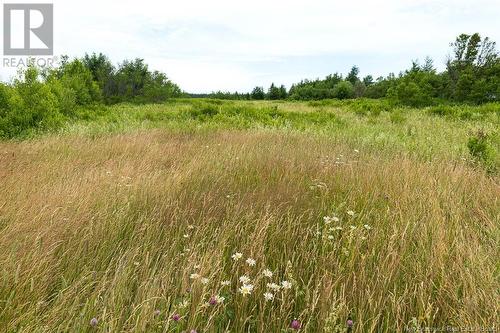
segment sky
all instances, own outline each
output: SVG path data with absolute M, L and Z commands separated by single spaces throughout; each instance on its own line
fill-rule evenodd
M 430 56 L 438 69 L 442 69 L 450 50 L 449 44 L 461 33 L 478 33 L 500 42 L 500 0 L 361 0 L 357 1 L 317 0 L 283 1 L 261 0 L 243 1 L 233 0 L 121 1 L 99 0 L 54 0 L 54 54 L 75 57 L 94 52 L 103 52 L 116 64 L 126 59 L 143 58 L 150 68 L 164 72 L 185 91 L 193 93 L 206 93 L 219 90 L 228 91 L 249 91 L 256 86 L 268 87 L 271 83 L 289 85 L 302 79 L 322 78 L 336 71 L 345 75 L 354 64 L 360 68 L 360 75 L 385 76 L 392 72 L 397 73 L 410 67 L 412 61 Z M 0 80 L 7 81 L 14 75 L 15 69 L 0 66 Z M 48 3 L 52 1 L 25 0 L 29 3 Z M 21 3 L 25 1 L 10 0 L 2 2 Z

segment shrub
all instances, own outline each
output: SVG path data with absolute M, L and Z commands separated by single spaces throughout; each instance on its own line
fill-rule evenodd
M 476 162 L 480 163 L 485 167 L 488 172 L 495 172 L 498 168 L 498 163 L 496 160 L 496 155 L 497 153 L 491 142 L 491 137 L 486 133 L 482 130 L 478 130 L 474 135 L 469 138 L 467 145 L 469 152 Z
M 346 81 L 342 81 L 335 85 L 335 86 L 333 90 L 333 94 L 335 98 L 342 99 L 346 99 L 353 98 L 355 93 L 353 85 L 350 82 Z

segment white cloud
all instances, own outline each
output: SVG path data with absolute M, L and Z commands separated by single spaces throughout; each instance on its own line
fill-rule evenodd
M 185 90 L 196 92 L 207 92 L 213 90 L 249 90 L 253 86 L 267 84 L 271 81 L 290 85 L 300 73 L 306 77 L 324 76 L 335 71 L 347 72 L 353 58 L 364 74 L 386 75 L 391 71 L 398 72 L 414 58 L 434 57 L 437 65 L 442 64 L 449 50 L 448 45 L 461 32 L 479 32 L 500 42 L 500 25 L 497 17 L 500 10 L 500 3 L 496 0 L 467 1 L 463 0 L 391 0 L 331 1 L 314 0 L 306 1 L 231 1 L 227 0 L 205 1 L 157 1 L 149 0 L 95 1 L 55 0 L 55 53 L 79 56 L 86 52 L 96 51 L 107 53 L 115 63 L 126 58 L 142 57 L 156 69 L 164 71 Z M 319 57 L 337 59 L 329 65 L 326 61 L 320 69 L 313 62 Z M 6 73 L 3 68 L 1 74 L 5 79 Z

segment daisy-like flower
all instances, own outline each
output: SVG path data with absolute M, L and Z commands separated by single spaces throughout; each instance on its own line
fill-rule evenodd
M 187 308 L 189 306 L 189 302 L 188 300 L 184 300 L 178 305 L 180 309 L 181 308 Z
M 271 293 L 267 292 L 263 294 L 265 300 L 268 301 L 272 301 L 274 299 L 274 295 Z
M 246 261 L 246 263 L 250 266 L 255 266 L 256 262 L 254 259 L 250 258 L 249 257 Z
M 339 222 L 340 220 L 338 217 L 334 216 L 332 218 L 333 223 L 334 222 Z
M 225 297 L 217 295 L 215 296 L 215 300 L 216 300 L 218 304 L 220 304 L 224 303 L 225 299 Z
M 202 276 L 198 275 L 200 274 L 194 273 L 190 275 L 190 279 L 195 280 L 200 278 Z
M 237 261 L 243 257 L 243 254 L 238 252 L 234 253 L 231 257 L 234 261 Z
M 334 236 L 333 235 L 329 235 L 328 238 L 329 240 L 333 240 L 334 238 Z
M 281 286 L 282 288 L 286 290 L 291 289 L 292 285 L 291 283 L 285 280 L 286 281 L 282 281 Z
M 263 275 L 266 277 L 271 278 L 273 276 L 273 272 L 271 270 L 267 269 L 266 268 L 263 272 Z
M 370 225 L 366 224 L 365 223 L 364 228 L 367 230 L 371 230 L 372 228 Z
M 205 285 L 209 283 L 209 279 L 207 278 L 202 278 L 201 281 L 201 283 Z
M 245 296 L 248 295 L 250 295 L 253 290 L 254 286 L 250 284 L 242 284 L 244 285 L 239 288 L 240 293 Z
M 323 219 L 325 224 L 330 224 L 332 221 L 331 217 L 327 216 L 324 216 Z
M 232 283 L 228 280 L 224 280 L 226 281 L 222 281 L 221 284 L 223 286 L 228 286 Z
M 244 284 L 248 284 L 250 282 L 250 278 L 248 276 L 244 275 L 240 277 L 239 280 L 240 282 Z
M 268 283 L 267 286 L 268 289 L 274 290 L 276 291 L 280 290 L 281 287 L 278 284 L 274 283 Z
M 347 214 L 352 217 L 354 217 L 355 213 L 354 211 L 350 210 L 346 212 L 348 213 Z

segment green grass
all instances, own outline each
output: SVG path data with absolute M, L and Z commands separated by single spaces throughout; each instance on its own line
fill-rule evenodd
M 301 332 L 347 332 L 347 318 L 354 320 L 352 332 L 397 332 L 421 328 L 498 328 L 499 316 L 499 198 L 498 175 L 485 160 L 498 166 L 498 105 L 452 107 L 454 111 L 393 108 L 382 101 L 260 102 L 228 102 L 208 100 L 175 100 L 159 105 L 118 105 L 80 113 L 55 132 L 36 133 L 27 140 L 0 141 L 0 332 L 191 332 L 291 332 L 290 324 L 295 317 L 302 325 Z M 241 294 L 239 277 L 246 274 L 254 288 L 250 296 Z M 292 288 L 272 291 L 266 283 L 291 282 Z M 225 297 L 223 304 L 207 304 L 213 296 Z M 263 293 L 273 291 L 274 301 L 265 301 Z M 244 255 L 238 262 L 230 257 L 238 251 Z M 255 267 L 244 262 L 248 257 L 256 260 Z M 271 278 L 263 276 L 265 268 L 274 272 Z M 464 111 L 477 116 L 460 116 Z

